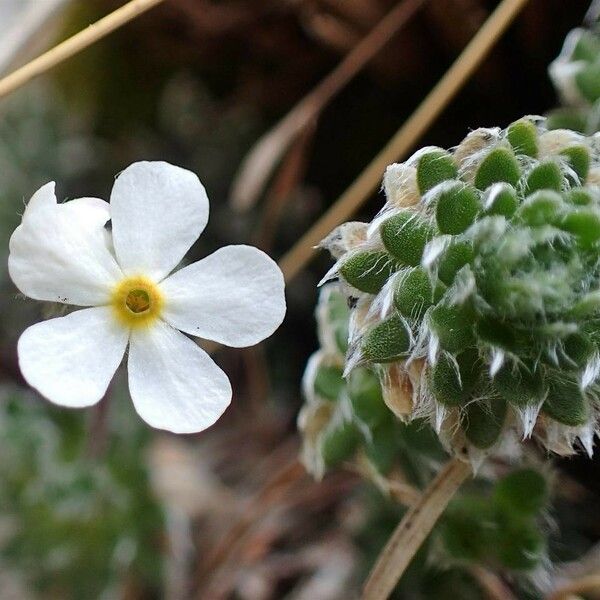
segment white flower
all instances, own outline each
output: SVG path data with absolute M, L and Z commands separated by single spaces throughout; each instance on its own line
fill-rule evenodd
M 211 358 L 184 333 L 235 347 L 251 346 L 271 335 L 282 322 L 285 312 L 284 281 L 277 264 L 259 249 L 243 245 L 223 247 L 206 258 L 170 274 L 205 228 L 210 206 L 203 186 L 193 173 L 163 162 L 136 162 L 116 178 L 109 203 L 95 198 L 80 198 L 57 205 L 53 182 L 39 189 L 28 203 L 21 223 L 10 239 L 9 273 L 19 290 L 33 299 L 90 307 L 31 326 L 23 333 L 18 343 L 19 366 L 27 382 L 52 402 L 69 407 L 87 407 L 101 400 L 129 345 L 127 366 L 130 393 L 138 414 L 151 426 L 179 433 L 199 432 L 213 424 L 230 404 L 232 391 L 227 377 Z M 112 234 L 105 226 L 110 219 Z

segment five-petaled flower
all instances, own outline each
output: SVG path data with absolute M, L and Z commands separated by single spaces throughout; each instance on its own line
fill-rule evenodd
M 242 245 L 223 247 L 202 260 L 172 272 L 201 233 L 208 221 L 209 203 L 204 187 L 193 173 L 163 162 L 141 162 L 131 165 L 116 178 L 109 203 L 95 198 L 81 198 L 58 204 L 52 182 L 37 191 L 27 205 L 21 223 L 10 239 L 9 272 L 19 291 L 34 299 L 88 307 L 29 327 L 18 341 L 19 366 L 27 382 L 52 402 L 69 407 L 92 406 L 102 398 L 129 345 L 127 364 L 130 394 L 138 414 L 151 426 L 179 433 L 198 432 L 212 425 L 229 405 L 232 393 L 228 378 L 206 353 L 184 333 L 235 347 L 251 346 L 271 335 L 282 322 L 285 312 L 284 281 L 277 264 L 259 249 Z

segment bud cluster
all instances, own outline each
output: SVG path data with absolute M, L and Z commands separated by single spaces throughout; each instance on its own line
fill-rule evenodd
M 429 418 L 445 447 L 474 462 L 506 441 L 534 436 L 550 450 L 569 455 L 577 441 L 590 453 L 597 423 L 600 386 L 600 139 L 565 130 L 549 131 L 542 117 L 525 117 L 505 128 L 475 129 L 452 152 L 436 147 L 423 148 L 403 163 L 389 166 L 384 177 L 386 204 L 372 223 L 346 223 L 335 230 L 323 243 L 338 261 L 323 280 L 337 279 L 350 305 L 348 348 L 338 368 L 349 381 L 356 369 L 366 368 L 378 375 L 386 404 L 399 419 Z

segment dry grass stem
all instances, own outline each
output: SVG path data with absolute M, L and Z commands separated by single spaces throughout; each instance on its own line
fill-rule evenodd
M 415 143 L 445 108 L 467 81 L 507 28 L 526 4 L 528 0 L 503 0 L 480 29 L 450 68 L 406 122 L 339 199 L 302 237 L 282 259 L 280 265 L 287 281 L 291 280 L 303 269 L 313 256 L 315 248 L 324 237 L 353 214 L 379 186 L 386 166 L 402 157 Z
M 307 125 L 313 122 L 328 103 L 352 78 L 366 66 L 369 62 L 406 23 L 427 0 L 403 0 L 385 16 L 361 42 L 357 44 L 331 73 L 326 77 L 307 95 L 273 128 L 259 139 L 245 159 L 232 186 L 231 199 L 232 205 L 239 210 L 245 210 L 254 204 L 262 192 L 275 167 L 291 144 Z
M 81 51 L 146 11 L 162 2 L 164 0 L 133 0 L 93 24 L 84 29 L 0 80 L 0 98 L 5 96 L 19 88 L 34 78 L 44 73 L 60 63 Z
M 386 600 L 394 588 L 416 553 L 455 493 L 472 472 L 470 466 L 456 458 L 452 458 L 423 493 L 419 502 L 411 507 L 404 516 L 379 556 L 364 587 L 363 600 Z

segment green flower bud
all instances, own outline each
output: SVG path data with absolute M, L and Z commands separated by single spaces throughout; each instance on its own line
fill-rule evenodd
M 461 182 L 456 182 L 447 188 L 441 191 L 437 199 L 436 212 L 436 219 L 439 230 L 442 233 L 456 235 L 465 231 L 475 220 L 481 208 L 477 192 L 472 188 Z
M 525 189 L 527 195 L 532 194 L 539 190 L 553 190 L 557 192 L 561 191 L 563 185 L 564 177 L 562 172 L 558 164 L 551 160 L 547 160 L 534 167 L 529 173 L 526 180 Z
M 409 266 L 416 266 L 420 264 L 425 245 L 434 236 L 434 229 L 417 213 L 407 210 L 399 213 L 384 221 L 380 227 L 381 238 L 387 250 L 402 264 Z
M 455 406 L 464 405 L 470 398 L 472 392 L 481 377 L 481 365 L 476 350 L 469 349 L 456 356 L 456 366 L 447 354 L 442 354 L 434 366 L 430 368 L 429 377 L 429 389 L 435 400 L 441 404 L 448 406 Z
M 349 421 L 332 424 L 326 429 L 321 440 L 321 455 L 326 467 L 333 467 L 350 458 L 354 453 L 361 438 L 359 431 L 353 423 Z
M 517 209 L 519 203 L 516 191 L 510 184 L 504 183 L 498 183 L 489 188 L 485 203 L 485 214 L 490 216 L 497 215 L 503 216 L 508 219 L 512 217 Z
M 434 149 L 424 153 L 420 157 L 417 164 L 417 180 L 419 191 L 423 194 L 440 183 L 444 181 L 456 178 L 458 174 L 458 170 L 454 159 L 451 154 L 441 149 Z
M 519 165 L 513 152 L 509 148 L 499 147 L 490 152 L 481 163 L 475 175 L 475 185 L 479 190 L 484 190 L 494 183 L 501 182 L 506 182 L 514 186 L 518 183 L 521 173 Z
M 589 171 L 591 160 L 590 152 L 586 146 L 582 145 L 573 145 L 561 151 L 562 155 L 566 156 L 570 165 L 579 178 L 580 182 L 585 182 Z
M 467 264 L 471 264 L 475 256 L 473 246 L 470 241 L 453 241 L 445 251 L 442 256 L 438 266 L 438 276 L 441 281 L 448 286 L 453 283 L 456 275 L 461 268 Z
M 343 371 L 341 367 L 330 365 L 320 365 L 317 370 L 314 383 L 314 390 L 316 394 L 325 399 L 334 401 L 338 399 L 340 393 L 343 388 L 345 383 L 342 375 Z
M 410 335 L 401 317 L 397 315 L 389 317 L 374 327 L 366 334 L 362 344 L 362 351 L 365 358 L 370 361 L 376 363 L 381 363 L 393 361 L 407 356 L 410 348 Z
M 494 397 L 490 400 L 486 401 L 473 402 L 468 404 L 463 419 L 463 425 L 467 439 L 476 447 L 480 449 L 486 449 L 493 445 L 497 440 L 504 425 L 506 414 L 506 403 L 501 397 Z
M 451 353 L 455 353 L 459 352 L 465 348 L 472 346 L 475 340 L 474 335 L 474 317 L 473 310 L 467 306 L 450 306 L 442 304 L 438 304 L 430 313 L 430 328 L 437 336 L 442 348 Z
M 420 319 L 425 311 L 433 304 L 434 298 L 433 288 L 428 273 L 421 267 L 417 267 L 412 269 L 403 277 L 399 281 L 394 294 L 394 304 L 398 311 L 405 317 L 415 319 Z
M 348 377 L 347 388 L 354 413 L 358 419 L 371 429 L 389 418 L 390 414 L 389 410 L 384 402 L 381 390 L 379 379 L 376 374 L 369 370 L 364 368 L 357 368 L 352 371 Z
M 537 131 L 535 125 L 529 120 L 525 118 L 512 123 L 507 130 L 507 138 L 516 153 L 536 157 L 538 153 Z
M 394 260 L 384 251 L 363 251 L 351 255 L 340 267 L 340 273 L 347 282 L 352 286 L 361 291 L 372 294 L 378 293 L 397 267 Z
M 542 510 L 548 501 L 548 486 L 545 478 L 537 471 L 533 469 L 519 469 L 506 476 L 495 486 L 493 499 L 496 504 L 509 514 L 515 512 L 523 515 L 532 516 Z
M 553 419 L 565 425 L 572 426 L 578 426 L 584 424 L 588 419 L 589 415 L 587 402 L 576 381 L 562 380 L 551 382 L 545 402 L 542 408 L 543 412 Z
M 505 400 L 511 404 L 518 407 L 524 407 L 528 405 L 539 403 L 544 398 L 545 391 L 541 374 L 539 370 L 534 370 L 533 367 L 527 368 L 521 365 L 517 367 L 513 368 L 509 365 L 504 365 L 495 376 L 493 380 L 494 387 L 500 396 Z

